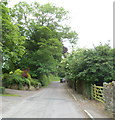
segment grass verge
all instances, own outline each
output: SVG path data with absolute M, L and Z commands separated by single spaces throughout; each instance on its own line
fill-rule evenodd
M 50 81 L 60 81 L 60 78 L 57 76 L 52 76 L 50 79 Z
M 0 96 L 7 96 L 18 97 L 22 97 L 19 95 L 6 93 L 3 94 L 0 94 Z

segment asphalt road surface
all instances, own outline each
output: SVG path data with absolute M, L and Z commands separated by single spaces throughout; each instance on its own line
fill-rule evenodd
M 65 86 L 65 83 L 53 82 L 49 85 L 49 86 L 39 91 L 38 92 L 38 93 L 30 97 L 29 97 L 21 102 L 21 103 L 14 106 L 10 109 L 7 113 L 3 114 L 3 118 L 85 118 L 87 117 L 80 105 L 80 104 L 77 103 L 68 92 Z

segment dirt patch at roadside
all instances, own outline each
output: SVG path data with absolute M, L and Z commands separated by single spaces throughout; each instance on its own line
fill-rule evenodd
M 31 90 L 33 91 L 27 90 L 19 90 L 9 89 L 5 89 L 6 93 L 19 95 L 24 98 L 32 95 L 35 94 L 40 90 L 42 89 L 36 90 Z

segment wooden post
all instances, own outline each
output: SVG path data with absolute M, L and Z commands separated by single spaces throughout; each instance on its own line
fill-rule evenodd
M 91 99 L 93 99 L 93 84 L 91 84 Z

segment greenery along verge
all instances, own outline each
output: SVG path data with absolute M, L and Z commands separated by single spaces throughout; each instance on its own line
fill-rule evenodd
M 0 94 L 0 96 L 11 96 L 18 97 L 22 97 L 20 95 L 12 94 L 4 93 L 6 94 Z
M 30 74 L 29 74 L 28 70 L 23 70 L 23 71 L 19 69 L 15 70 L 13 73 L 12 70 L 9 74 L 7 73 L 3 74 L 2 78 L 3 86 L 6 86 L 4 87 L 8 88 L 16 89 L 23 90 L 21 89 L 26 90 L 30 89 L 31 86 L 34 86 L 36 88 L 41 86 L 41 84 L 36 80 L 31 78 Z
M 103 82 L 110 82 L 114 80 L 113 75 L 113 63 L 114 65 L 113 59 L 114 49 L 113 49 L 107 44 L 104 45 L 100 44 L 100 45 L 95 47 L 91 49 L 78 49 L 69 54 L 68 55 L 67 57 L 63 59 L 59 68 L 59 75 L 61 75 L 64 70 L 64 77 L 65 75 L 67 79 L 73 83 L 75 83 L 77 81 L 85 81 L 89 82 L 93 84 L 94 83 L 98 85 L 103 85 Z
M 114 71 L 115 71 L 113 66 L 115 65 L 114 57 L 115 53 L 115 49 L 111 48 L 109 44 L 101 44 L 98 46 L 94 46 L 96 47 L 88 49 L 86 48 L 78 48 L 71 53 L 66 56 L 61 62 L 60 66 L 58 68 L 58 73 L 60 77 L 66 77 L 66 78 L 68 81 L 69 86 L 76 90 L 79 93 L 85 95 L 89 98 L 91 98 L 91 84 L 95 84 L 98 86 L 103 86 L 103 82 L 111 82 L 115 80 Z
M 0 94 L 4 93 L 5 92 L 5 88 L 4 87 L 0 87 Z
M 69 18 L 68 13 L 64 8 L 55 6 L 54 4 L 49 3 L 44 5 L 40 5 L 39 2 L 33 2 L 29 4 L 26 2 L 20 2 L 11 8 L 7 7 L 10 6 L 7 0 L 4 0 L 0 2 L 1 3 L 1 7 L 2 17 L 0 18 L 2 22 L 2 42 L 0 42 L 0 50 L 3 54 L 3 58 L 2 62 L 3 64 L 2 68 L 3 76 L 3 82 L 4 86 L 9 88 L 23 89 L 23 87 L 29 88 L 32 86 L 36 87 L 36 86 L 40 85 L 45 86 L 49 84 L 49 78 L 50 74 L 55 75 L 56 75 L 57 69 L 60 62 L 63 56 L 67 53 L 67 49 L 63 44 L 63 40 L 73 44 L 77 42 L 78 34 L 74 31 L 72 30 L 70 26 L 64 24 L 67 19 Z M 22 71 L 28 68 L 30 68 L 30 72 Z M 31 77 L 30 79 L 29 75 L 30 73 Z

